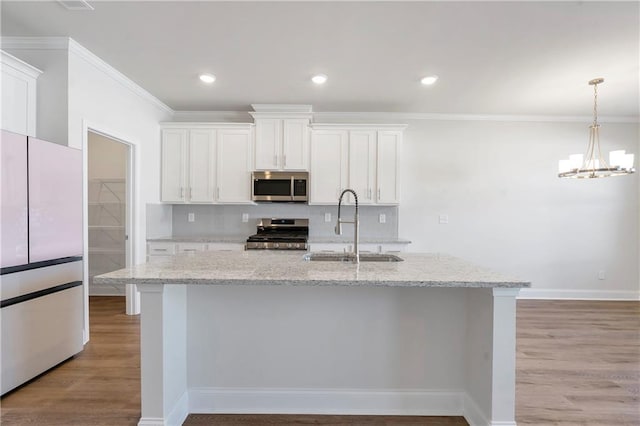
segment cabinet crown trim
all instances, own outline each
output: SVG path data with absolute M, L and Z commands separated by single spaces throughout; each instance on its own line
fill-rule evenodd
M 251 104 L 251 106 L 256 113 L 264 113 L 268 112 L 279 113 L 312 113 L 312 105 L 300 104 Z
M 7 66 L 15 69 L 32 78 L 36 79 L 44 72 L 39 69 L 35 67 L 4 51 L 0 50 L 1 56 L 1 62 L 3 66 Z
M 311 120 L 313 113 L 301 112 L 248 112 L 254 119 L 306 119 Z

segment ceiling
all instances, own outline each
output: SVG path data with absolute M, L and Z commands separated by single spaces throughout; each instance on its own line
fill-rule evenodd
M 599 90 L 599 111 L 602 116 L 639 116 L 640 10 L 639 2 L 440 2 L 304 1 L 300 2 L 132 1 L 92 1 L 93 11 L 68 11 L 57 2 L 1 1 L 1 32 L 3 36 L 70 36 L 172 108 L 187 111 L 247 111 L 252 103 L 312 104 L 315 111 L 347 112 L 358 111 L 471 114 L 591 115 L 593 91 L 586 81 L 596 77 L 606 78 Z M 196 78 L 205 71 L 218 77 L 214 85 L 206 86 Z M 419 78 L 436 73 L 441 78 L 434 86 L 422 86 Z M 329 75 L 327 84 L 317 87 L 309 79 L 318 72 Z

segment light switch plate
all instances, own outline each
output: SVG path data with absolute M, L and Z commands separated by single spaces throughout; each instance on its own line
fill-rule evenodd
M 439 215 L 439 224 L 447 224 L 449 223 L 449 219 L 448 215 L 444 214 L 440 214 L 442 215 Z
M 247 223 L 249 219 L 249 214 L 247 213 L 243 213 L 242 216 L 242 221 L 243 223 Z
M 386 223 L 386 214 L 382 213 L 380 214 L 379 215 L 379 223 L 383 224 Z
M 195 214 L 193 213 L 188 213 L 188 222 L 194 222 L 195 220 Z
M 324 221 L 327 222 L 331 222 L 331 213 L 327 212 L 324 215 Z

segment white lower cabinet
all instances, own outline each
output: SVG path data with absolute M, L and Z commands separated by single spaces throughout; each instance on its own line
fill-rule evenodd
M 161 198 L 162 202 L 179 203 L 229 203 L 240 204 L 251 203 L 250 185 L 252 125 L 239 123 L 165 123 L 162 125 Z
M 218 242 L 163 242 L 151 241 L 147 243 L 147 261 L 155 261 L 169 258 L 175 254 L 192 253 L 207 251 L 244 251 L 244 243 Z

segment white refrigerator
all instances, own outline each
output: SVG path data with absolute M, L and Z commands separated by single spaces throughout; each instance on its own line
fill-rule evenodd
M 2 131 L 0 135 L 0 238 L 0 276 L 1 374 L 0 378 L 1 394 L 5 393 L 81 351 L 83 347 L 83 310 L 82 177 L 82 151 L 33 138 Z

